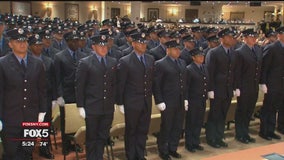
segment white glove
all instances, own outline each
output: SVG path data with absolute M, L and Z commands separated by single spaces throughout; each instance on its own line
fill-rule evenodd
M 214 99 L 214 91 L 209 91 L 208 94 L 208 98 L 213 99 Z
M 0 131 L 2 131 L 3 127 L 2 121 L 0 119 Z
M 265 94 L 267 93 L 267 88 L 266 84 L 261 84 L 260 87 L 261 91 Z
M 78 107 L 78 110 L 80 115 L 84 120 L 86 118 L 85 109 L 82 107 Z
M 236 89 L 234 92 L 234 96 L 239 97 L 240 95 L 240 89 Z
M 160 103 L 155 106 L 161 111 L 164 111 L 166 108 L 166 106 L 164 102 Z
M 63 97 L 58 97 L 57 100 L 57 104 L 60 106 L 64 106 L 65 105 L 65 101 L 64 101 Z
M 184 103 L 185 111 L 188 111 L 188 100 L 184 100 Z
M 38 122 L 43 122 L 44 120 L 44 119 L 46 112 L 40 112 L 38 116 Z
M 55 101 L 54 99 L 52 102 L 52 109 L 54 109 L 56 107 L 57 103 L 56 99 Z
M 125 113 L 124 110 L 124 105 L 117 105 L 121 113 L 124 114 Z

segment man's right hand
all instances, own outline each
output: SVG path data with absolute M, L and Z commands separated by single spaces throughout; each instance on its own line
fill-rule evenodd
M 65 105 L 65 101 L 64 101 L 63 97 L 58 97 L 57 100 L 57 104 L 62 107 L 63 106 Z
M 124 105 L 117 105 L 117 106 L 122 114 L 126 113 L 124 111 Z
M 166 106 L 164 102 L 160 103 L 155 106 L 161 111 L 164 111 L 166 108 Z
M 58 104 L 57 105 L 57 100 L 53 100 L 52 103 L 52 109 L 54 109 Z
M 214 99 L 214 91 L 209 91 L 208 94 L 208 98 L 213 99 Z
M 260 88 L 263 93 L 266 94 L 268 89 L 267 88 L 266 84 L 260 84 Z
M 84 119 L 86 118 L 85 109 L 82 107 L 78 107 L 79 112 L 80 116 Z
M 0 119 L 0 131 L 2 131 L 3 127 L 2 121 Z

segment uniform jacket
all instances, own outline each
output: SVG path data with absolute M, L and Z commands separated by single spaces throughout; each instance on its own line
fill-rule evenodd
M 161 45 L 160 43 L 160 45 L 156 47 L 151 49 L 149 52 L 154 58 L 155 60 L 156 61 L 166 56 L 166 51 Z
M 216 47 L 210 50 L 209 49 L 208 55 L 210 55 L 206 60 L 205 64 L 206 64 L 208 70 L 210 82 L 209 85 L 209 91 L 214 91 L 214 96 L 217 97 L 221 98 L 228 97 L 232 97 L 233 95 L 233 91 L 235 88 L 235 75 L 237 62 L 236 59 L 236 54 L 234 50 L 230 49 L 229 55 L 227 54 L 222 46 L 223 45 L 220 45 Z
M 155 70 L 154 81 L 153 92 L 156 105 L 157 104 L 164 102 L 165 102 L 167 108 L 172 108 L 177 107 L 178 104 L 182 105 L 187 96 L 186 93 L 186 66 L 185 62 L 181 59 L 178 60 L 180 64 L 180 68 L 176 65 L 174 61 L 168 56 L 167 56 L 163 58 L 162 59 L 155 62 Z
M 208 47 L 207 48 L 203 50 L 203 53 L 205 54 L 205 58 L 206 56 L 208 52 L 208 51 L 212 48 Z
M 122 52 L 119 50 L 118 46 L 114 44 L 111 48 L 110 50 L 109 48 L 108 55 L 109 56 L 115 58 L 118 60 L 123 56 Z
M 129 47 L 122 50 L 123 57 L 124 56 L 129 54 L 134 50 L 132 46 Z
M 85 54 L 89 56 L 90 55 L 92 55 L 91 51 L 92 53 L 93 50 L 92 49 L 87 47 L 86 45 L 84 48 L 81 48 L 79 49 L 80 51 L 85 53 Z
M 185 48 L 181 50 L 180 58 L 184 60 L 186 62 L 186 66 L 187 65 L 191 64 L 193 60 L 192 59 L 190 52 L 188 49 Z
M 241 47 L 236 50 L 238 61 L 236 76 L 236 88 L 240 89 L 242 95 L 258 92 L 259 81 L 260 77 L 262 58 L 262 52 L 260 47 L 255 46 L 254 49 L 256 54 L 254 54 L 250 48 L 245 44 L 244 43 Z M 254 56 L 256 55 L 257 57 Z
M 56 81 L 57 91 L 58 97 L 64 96 L 63 97 L 66 103 L 74 103 L 76 102 L 75 93 L 75 75 L 78 62 L 81 58 L 86 57 L 86 55 L 82 52 L 77 51 L 76 50 L 77 54 L 76 62 L 75 63 L 71 55 L 67 49 L 64 49 L 64 50 L 55 55 L 54 60 L 55 71 L 56 77 Z
M 123 57 L 119 60 L 118 69 L 118 84 L 117 105 L 124 105 L 125 109 L 129 109 L 142 110 L 146 103 L 149 110 L 152 106 L 152 84 L 154 71 L 154 59 L 151 55 L 145 54 L 145 69 L 143 65 L 137 57 L 134 51 L 131 53 Z
M 65 40 L 63 38 L 62 42 L 61 49 L 59 43 L 54 39 L 53 38 L 51 46 L 54 48 L 55 48 L 61 51 L 67 48 L 67 44 Z
M 151 40 L 148 41 L 147 46 L 148 51 L 149 50 L 158 46 L 160 43 L 159 41 L 155 41 L 151 39 Z
M 41 54 L 42 61 L 43 61 L 46 74 L 47 91 L 47 96 L 51 99 L 49 100 L 54 100 L 58 97 L 57 94 L 56 82 L 55 71 L 54 63 L 52 59 L 46 56 L 42 55 Z
M 13 53 L 10 53 L 2 58 L 1 56 L 0 63 L 0 118 L 5 126 L 20 126 L 22 121 L 31 122 L 38 122 L 38 112 L 47 112 L 46 87 L 46 83 L 44 67 L 43 63 L 39 60 L 28 54 L 27 57 L 27 63 L 26 72 L 23 71 L 19 62 L 16 57 Z
M 123 32 L 119 32 L 115 35 L 114 42 L 115 44 L 120 47 L 121 46 L 125 44 L 126 42 L 127 44 L 127 41 L 124 33 Z
M 61 51 L 51 46 L 50 47 L 46 49 L 45 47 L 42 54 L 43 55 L 49 57 L 52 59 L 54 59 L 55 54 L 56 54 Z
M 119 50 L 121 50 L 121 51 L 127 48 L 132 47 L 132 45 L 130 43 L 126 42 L 121 46 L 119 46 Z
M 78 107 L 84 107 L 87 115 L 91 115 L 106 114 L 113 113 L 114 109 L 114 105 L 116 96 L 116 76 L 117 59 L 107 56 L 106 57 L 106 72 L 103 68 L 101 63 L 98 59 L 95 54 L 84 58 L 80 60 L 77 70 L 76 75 L 76 98 Z
M 191 64 L 187 66 L 187 84 L 188 98 L 189 102 L 192 102 L 192 100 L 198 98 L 198 99 L 202 97 L 205 101 L 207 98 L 208 87 L 209 81 L 209 76 L 207 68 L 203 64 L 202 66 L 204 70 L 205 71 L 201 71 L 201 70 L 195 63 L 191 63 Z
M 10 52 L 11 50 L 11 49 L 8 44 L 8 40 L 5 38 L 3 38 L 2 44 L 2 48 L 0 48 L 0 57 L 4 56 Z M 4 36 L 3 34 L 2 36 Z
M 268 92 L 276 92 L 283 91 L 284 87 L 284 47 L 282 47 L 280 41 L 277 41 L 265 47 L 263 54 L 264 54 L 262 66 L 262 70 L 260 84 L 266 84 L 268 89 Z

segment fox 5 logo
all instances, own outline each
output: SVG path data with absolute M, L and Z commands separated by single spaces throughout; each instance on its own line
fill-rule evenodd
M 32 128 L 34 129 L 24 129 L 24 137 L 40 138 L 47 138 L 49 135 L 49 129 L 36 129 Z

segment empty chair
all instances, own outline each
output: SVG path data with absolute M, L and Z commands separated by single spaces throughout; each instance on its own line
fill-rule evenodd
M 64 135 L 66 139 L 69 139 L 74 142 L 75 146 L 78 144 L 78 139 L 84 139 L 83 133 L 84 135 L 85 120 L 80 116 L 76 103 L 72 103 L 70 104 L 65 104 L 64 109 L 64 115 L 60 115 L 61 119 L 64 118 L 64 128 L 61 130 L 63 131 L 62 135 Z M 79 159 L 78 155 L 78 151 L 76 149 L 76 158 Z M 64 160 L 66 159 L 66 155 L 64 153 Z M 82 140 L 80 142 L 81 144 Z

